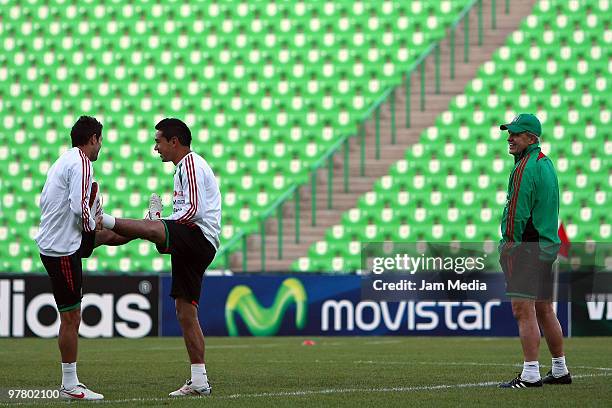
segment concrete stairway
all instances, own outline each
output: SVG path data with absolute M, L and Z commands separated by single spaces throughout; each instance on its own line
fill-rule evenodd
M 380 123 L 381 135 L 380 160 L 375 159 L 375 131 L 374 116 L 366 125 L 366 154 L 365 177 L 360 176 L 360 149 L 359 138 L 355 137 L 350 140 L 349 171 L 349 193 L 344 192 L 343 165 L 344 155 L 342 150 L 334 159 L 334 170 L 332 190 L 333 207 L 328 209 L 327 201 L 327 168 L 323 167 L 318 173 L 316 195 L 317 208 L 316 217 L 316 226 L 312 226 L 311 211 L 311 190 L 310 183 L 300 189 L 300 242 L 295 244 L 295 200 L 289 200 L 283 207 L 283 259 L 278 259 L 277 221 L 275 216 L 270 218 L 266 225 L 265 252 L 265 271 L 288 271 L 292 262 L 300 256 L 306 256 L 308 249 L 313 242 L 324 239 L 325 229 L 340 223 L 342 213 L 356 206 L 358 198 L 364 193 L 372 190 L 374 182 L 387 173 L 391 165 L 404 157 L 406 148 L 416 142 L 424 129 L 434 124 L 436 117 L 446 110 L 451 99 L 464 91 L 465 86 L 475 75 L 480 65 L 490 59 L 495 50 L 504 44 L 507 36 L 517 29 L 522 19 L 529 15 L 536 0 L 512 0 L 510 14 L 504 13 L 504 2 L 497 1 L 496 30 L 492 29 L 491 0 L 483 0 L 483 45 L 478 47 L 478 30 L 477 5 L 470 14 L 469 27 L 469 62 L 464 63 L 464 28 L 462 23 L 457 28 L 455 34 L 455 78 L 450 79 L 450 40 L 448 36 L 441 44 L 440 60 L 441 78 L 440 93 L 436 95 L 434 77 L 435 67 L 433 54 L 426 60 L 425 73 L 425 110 L 420 112 L 420 74 L 414 73 L 411 79 L 411 128 L 405 128 L 406 119 L 405 110 L 406 92 L 404 87 L 397 88 L 395 98 L 397 131 L 395 145 L 391 144 L 391 119 L 389 103 L 382 106 Z M 262 271 L 260 233 L 250 235 L 247 241 L 247 271 L 254 272 Z M 242 271 L 242 258 L 239 251 L 231 256 L 231 270 Z

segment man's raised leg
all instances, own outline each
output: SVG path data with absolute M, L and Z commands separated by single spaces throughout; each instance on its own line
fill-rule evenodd
M 114 225 L 108 225 L 104 220 L 103 227 L 110 229 L 121 236 L 130 239 L 137 239 L 135 238 L 145 239 L 158 245 L 163 245 L 166 243 L 167 235 L 166 228 L 162 220 L 138 220 L 130 219 L 114 218 Z
M 120 235 L 113 231 L 106 229 L 98 231 L 95 232 L 95 240 L 94 247 L 98 248 L 97 247 L 102 245 L 113 246 L 118 246 L 126 244 L 132 240 L 131 238 L 127 238 Z

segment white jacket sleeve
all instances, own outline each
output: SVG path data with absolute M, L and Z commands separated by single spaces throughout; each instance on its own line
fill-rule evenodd
M 80 160 L 68 167 L 69 201 L 70 209 L 78 218 L 82 222 L 83 231 L 88 232 L 94 231 L 96 226 L 95 219 L 89 208 L 89 199 L 93 177 L 93 168 L 90 162 Z
M 188 156 L 184 163 L 179 171 L 184 193 L 184 204 L 180 210 L 167 217 L 163 217 L 164 219 L 187 223 L 195 219 L 200 218 L 204 215 L 205 211 L 204 205 L 205 201 L 204 169 L 196 167 L 192 156 Z

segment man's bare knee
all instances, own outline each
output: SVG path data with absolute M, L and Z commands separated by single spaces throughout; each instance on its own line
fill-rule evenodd
M 547 317 L 547 316 L 556 315 L 553 307 L 552 303 L 548 302 L 536 302 L 535 307 L 538 318 Z
M 81 320 L 81 312 L 79 308 L 74 310 L 60 313 L 60 318 L 61 324 L 67 327 L 79 327 Z
M 166 239 L 166 234 L 164 225 L 162 221 L 158 221 L 142 220 L 145 222 L 144 233 L 144 238 L 152 242 L 160 245 L 165 243 Z
M 177 311 L 177 321 L 178 319 L 180 325 L 183 326 L 192 324 L 195 320 L 193 316 L 185 311 Z
M 186 325 L 192 324 L 193 322 L 197 321 L 197 309 L 192 304 L 182 300 L 183 299 L 177 299 L 175 304 L 176 308 L 176 313 L 177 319 L 181 326 Z
M 527 319 L 533 314 L 533 306 L 532 302 L 526 301 L 512 301 L 512 309 L 513 315 L 516 320 L 520 320 Z

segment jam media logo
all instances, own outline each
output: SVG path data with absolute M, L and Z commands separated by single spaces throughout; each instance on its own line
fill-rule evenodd
M 307 294 L 301 282 L 294 278 L 288 278 L 283 281 L 278 290 L 273 303 L 269 308 L 261 306 L 251 289 L 245 285 L 239 285 L 233 288 L 227 297 L 225 311 L 227 329 L 230 336 L 239 336 L 239 331 L 235 319 L 236 314 L 239 314 L 251 334 L 255 336 L 270 336 L 278 333 L 286 310 L 294 303 L 296 307 L 295 320 L 296 328 L 301 330 L 305 327 L 307 319 Z

